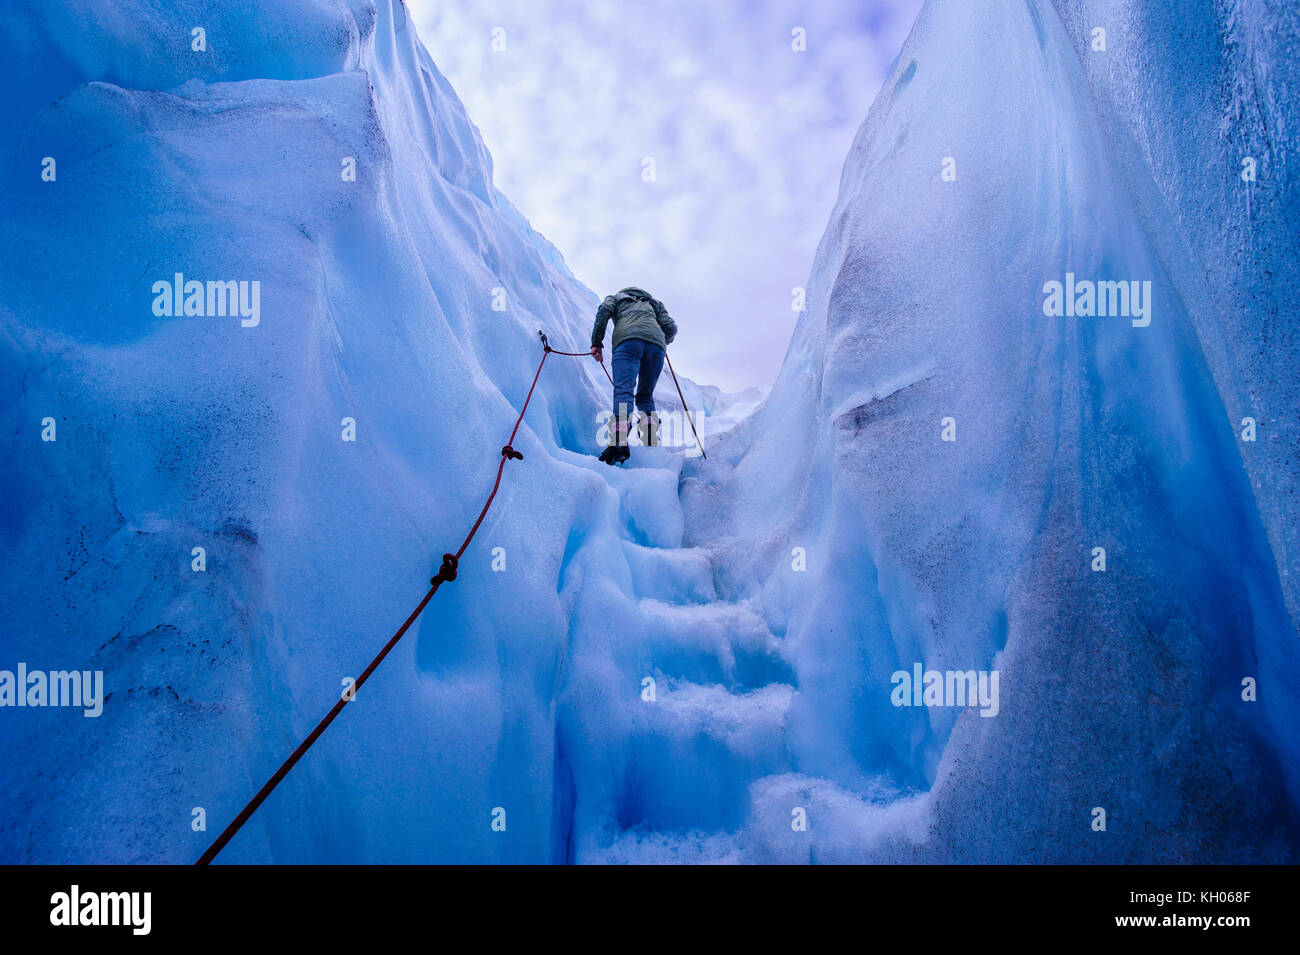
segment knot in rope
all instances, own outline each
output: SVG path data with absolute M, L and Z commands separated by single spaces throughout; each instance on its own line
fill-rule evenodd
M 457 578 L 458 559 L 454 554 L 446 553 L 443 557 L 442 563 L 438 574 L 431 580 L 431 584 L 435 584 L 439 581 L 453 581 Z

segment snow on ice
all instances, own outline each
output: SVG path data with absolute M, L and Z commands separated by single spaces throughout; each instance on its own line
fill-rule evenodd
M 640 447 L 622 470 L 594 459 L 609 385 L 591 360 L 548 360 L 497 500 L 457 577 L 219 859 L 226 862 L 1295 861 L 1298 847 L 1296 420 L 1293 209 L 1296 11 L 1235 2 L 1192 12 L 1152 2 L 929 0 L 853 146 L 783 370 L 770 391 L 731 395 L 683 380 L 710 456 Z M 52 707 L 0 711 L 0 862 L 191 862 L 318 720 L 410 610 L 480 507 L 540 356 L 539 327 L 558 349 L 582 351 L 597 299 L 492 184 L 490 156 L 397 0 L 297 0 L 273 4 L 23 3 L 0 24 L 5 202 L 0 208 L 0 358 L 4 395 L 0 668 L 104 672 L 101 717 Z M 1048 284 L 1075 278 L 1129 294 L 1132 322 L 1043 306 Z M 946 674 L 938 704 L 899 705 L 894 675 Z M 683 336 L 709 334 L 704 317 L 679 315 Z M 1260 423 L 1258 443 L 1237 437 L 1245 417 Z M 1097 53 L 1091 27 L 1105 22 L 1110 42 Z

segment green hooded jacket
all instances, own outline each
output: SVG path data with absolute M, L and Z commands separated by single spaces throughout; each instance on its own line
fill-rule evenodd
M 676 324 L 662 304 L 645 291 L 635 287 L 628 287 L 604 299 L 598 307 L 591 340 L 592 347 L 603 346 L 607 324 L 612 319 L 614 323 L 612 347 L 616 349 L 621 342 L 631 339 L 638 339 L 665 347 L 673 341 L 677 332 Z

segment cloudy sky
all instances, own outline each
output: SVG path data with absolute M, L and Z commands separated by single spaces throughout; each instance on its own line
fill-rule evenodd
M 663 301 L 682 329 L 672 351 L 676 368 L 698 381 L 733 389 L 770 384 L 781 364 L 794 322 L 790 289 L 806 285 L 814 253 L 833 204 L 847 150 L 922 3 L 916 0 L 407 0 L 426 47 L 461 97 L 493 157 L 496 185 L 561 252 L 576 276 L 601 296 L 629 284 L 646 288 Z M 802 30 L 806 50 L 794 50 L 796 28 Z

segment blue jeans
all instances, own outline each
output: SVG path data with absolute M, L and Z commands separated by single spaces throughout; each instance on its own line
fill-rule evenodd
M 611 360 L 614 389 L 613 395 L 615 422 L 619 417 L 621 405 L 624 420 L 630 420 L 633 405 L 642 412 L 651 413 L 656 409 L 653 394 L 665 360 L 665 350 L 657 344 L 637 339 L 629 339 L 622 342 L 614 349 Z

